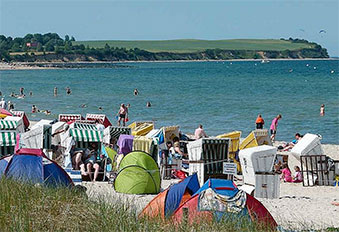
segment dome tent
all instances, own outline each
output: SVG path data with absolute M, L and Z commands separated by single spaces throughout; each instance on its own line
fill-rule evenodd
M 129 153 L 122 159 L 120 163 L 119 172 L 115 179 L 114 184 L 115 191 L 122 193 L 135 194 L 154 194 L 159 193 L 160 189 L 160 172 L 158 167 L 156 163 L 152 157 L 148 154 L 142 151 L 134 151 Z
M 264 225 L 268 230 L 275 230 L 277 227 L 277 223 L 267 209 L 257 199 L 241 190 L 240 191 L 232 180 L 218 179 L 208 179 L 202 187 L 188 200 L 184 203 L 180 205 L 178 209 L 173 214 L 173 219 L 175 223 L 180 223 L 185 220 L 192 224 L 201 220 L 211 220 L 214 218 L 219 220 L 224 216 L 237 215 L 248 219 L 256 223 Z
M 22 148 L 24 149 L 17 150 L 15 154 L 11 156 L 7 156 L 0 159 L 0 178 L 4 176 L 12 179 L 34 184 L 40 183 L 45 185 L 54 187 L 61 186 L 68 187 L 73 186 L 73 182 L 66 172 L 56 163 L 45 156 L 41 149 L 34 149 Z
M 155 218 L 159 216 L 163 219 L 170 217 L 175 210 L 182 204 L 188 200 L 194 193 L 200 189 L 198 178 L 196 173 L 176 184 L 172 185 L 162 192 L 160 193 L 151 201 L 148 204 L 139 215 L 139 217 L 148 217 Z

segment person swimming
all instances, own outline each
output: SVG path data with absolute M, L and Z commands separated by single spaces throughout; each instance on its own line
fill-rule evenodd
M 138 88 L 134 89 L 134 94 L 136 97 L 139 93 L 138 89 L 136 89 Z
M 71 95 L 72 91 L 71 91 L 70 87 L 66 87 L 66 93 L 67 95 Z
M 149 107 L 147 108 L 151 107 L 151 102 L 147 102 L 146 105 L 146 107 Z

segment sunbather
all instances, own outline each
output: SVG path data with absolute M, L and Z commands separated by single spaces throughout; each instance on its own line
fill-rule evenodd
M 293 148 L 299 141 L 303 136 L 299 133 L 296 133 L 295 135 L 295 139 L 290 142 L 278 147 L 278 149 L 282 150 L 287 151 Z

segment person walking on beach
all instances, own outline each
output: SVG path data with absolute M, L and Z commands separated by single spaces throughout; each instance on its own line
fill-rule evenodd
M 325 114 L 325 106 L 323 103 L 320 108 L 320 116 L 324 116 Z
M 256 120 L 256 129 L 263 129 L 264 124 L 264 120 L 261 115 L 262 114 L 259 114 Z
M 57 87 L 54 87 L 54 96 L 58 96 L 57 95 L 58 90 Z
M 121 119 L 122 121 L 122 125 L 125 126 L 126 124 L 126 123 L 128 116 L 128 108 L 122 103 L 119 110 L 117 114 L 118 118 L 118 123 L 117 123 L 119 127 L 121 124 Z
M 196 140 L 202 138 L 208 137 L 204 130 L 202 125 L 200 123 L 199 127 L 195 130 L 195 138 Z
M 277 130 L 278 121 L 282 118 L 281 114 L 278 115 L 273 119 L 270 127 L 271 137 L 271 141 L 274 142 Z

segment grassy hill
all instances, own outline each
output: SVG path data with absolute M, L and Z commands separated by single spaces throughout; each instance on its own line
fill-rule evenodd
M 184 39 L 179 40 L 143 40 L 137 41 L 108 40 L 88 41 L 74 41 L 72 45 L 78 45 L 83 44 L 83 45 L 95 48 L 103 48 L 107 44 L 111 47 L 121 47 L 129 49 L 137 48 L 151 52 L 163 52 L 182 53 L 201 52 L 207 49 L 237 50 L 275 51 L 296 50 L 306 48 L 313 48 L 314 45 L 307 43 L 293 43 L 287 40 L 259 39 L 243 39 L 221 40 L 206 40 Z

